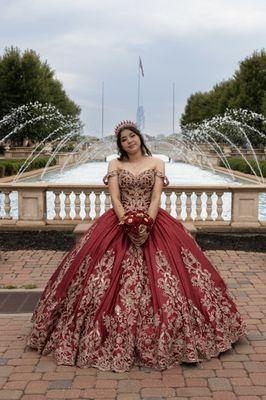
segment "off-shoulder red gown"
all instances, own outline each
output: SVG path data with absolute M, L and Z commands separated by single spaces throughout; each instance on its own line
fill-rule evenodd
M 118 223 L 118 219 L 112 207 L 95 221 L 81 240 L 64 258 L 48 282 L 32 316 L 32 327 L 27 339 L 27 345 L 44 355 L 53 352 L 56 363 L 66 365 L 76 365 L 80 367 L 96 367 L 102 370 L 127 371 L 134 365 L 153 367 L 160 370 L 186 362 L 198 362 L 218 356 L 222 352 L 231 348 L 233 343 L 246 333 L 246 325 L 237 308 L 225 282 L 194 240 L 181 223 L 160 207 L 151 232 L 146 242 L 140 247 L 135 246 Z M 164 179 L 164 185 L 168 184 L 167 178 L 155 169 L 148 169 L 136 176 L 124 169 L 107 174 L 103 180 L 107 185 L 109 176 L 117 174 L 121 193 L 121 200 L 125 210 L 139 209 L 148 210 L 156 174 Z

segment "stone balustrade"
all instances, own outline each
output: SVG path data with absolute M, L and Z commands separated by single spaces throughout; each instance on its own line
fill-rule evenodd
M 0 183 L 0 229 L 16 229 L 21 228 L 40 229 L 72 229 L 78 224 L 91 221 L 98 217 L 112 206 L 107 186 L 103 185 L 88 186 L 75 184 L 27 183 L 10 184 Z M 186 185 L 178 186 L 170 185 L 162 191 L 161 206 L 174 217 L 185 222 L 192 222 L 200 229 L 222 230 L 243 229 L 266 229 L 266 185 Z M 264 212 L 261 211 L 264 206 Z

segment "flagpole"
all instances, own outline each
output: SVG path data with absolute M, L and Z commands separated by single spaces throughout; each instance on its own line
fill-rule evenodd
M 102 139 L 104 135 L 104 82 L 102 82 Z
M 140 99 L 140 65 L 138 68 L 138 107 L 139 109 Z
M 175 132 L 175 83 L 173 83 L 173 119 L 172 123 L 173 131 L 173 135 Z

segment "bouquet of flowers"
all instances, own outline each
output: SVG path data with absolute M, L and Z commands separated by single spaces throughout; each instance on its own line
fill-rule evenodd
M 154 222 L 152 217 L 150 217 L 148 213 L 147 213 L 142 210 L 132 210 L 134 211 L 130 211 L 126 212 L 123 218 L 119 223 L 119 225 L 123 225 L 126 232 L 129 232 L 135 234 L 140 235 L 146 231 L 147 233 L 151 230 L 153 223 Z

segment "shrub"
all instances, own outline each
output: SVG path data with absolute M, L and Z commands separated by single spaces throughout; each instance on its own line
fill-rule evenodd
M 17 174 L 21 167 L 25 161 L 24 159 L 20 160 L 0 160 L 0 177 L 11 176 Z M 49 157 L 39 157 L 33 161 L 26 169 L 25 172 L 26 172 L 37 169 L 44 168 L 49 159 Z M 54 158 L 50 164 L 50 166 L 55 165 L 56 163 L 56 159 Z
M 36 284 L 32 283 L 27 283 L 29 284 L 25 284 L 23 287 L 26 289 L 31 289 L 38 288 L 38 286 Z
M 4 286 L 4 289 L 16 289 L 17 287 L 17 286 L 12 284 L 8 284 Z
M 239 171 L 248 174 L 254 174 L 250 167 L 243 158 L 228 158 L 227 160 L 229 164 L 231 169 Z M 259 166 L 260 166 L 263 177 L 266 177 L 266 161 L 259 161 Z M 256 174 L 260 176 L 259 170 L 257 164 L 255 160 L 249 160 L 249 162 L 254 170 L 255 170 Z M 222 160 L 221 160 L 219 164 L 220 166 L 225 167 L 227 167 L 226 166 Z

